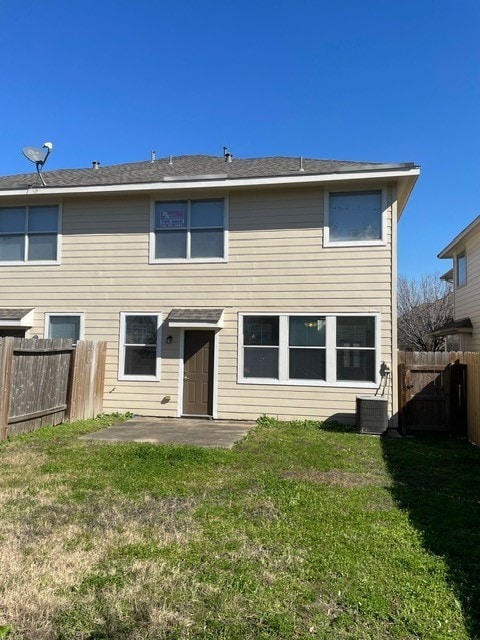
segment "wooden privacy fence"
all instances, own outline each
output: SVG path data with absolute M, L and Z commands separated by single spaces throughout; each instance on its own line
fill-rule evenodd
M 94 417 L 102 412 L 106 351 L 106 342 L 79 341 L 74 349 L 71 340 L 57 339 L 34 339 L 4 338 L 0 341 L 0 439 L 5 439 L 10 435 L 28 432 L 44 425 L 56 425 L 66 420 L 71 421 Z
M 402 433 L 433 431 L 443 431 L 452 435 L 465 436 L 473 443 L 480 446 L 480 353 L 472 352 L 405 352 L 399 351 L 398 358 L 399 425 Z
M 480 353 L 476 352 L 466 352 L 464 355 L 464 361 L 467 367 L 467 409 L 468 431 L 468 439 L 473 443 L 480 446 Z

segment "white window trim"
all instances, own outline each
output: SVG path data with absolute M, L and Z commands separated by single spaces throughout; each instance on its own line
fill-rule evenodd
M 118 380 L 140 381 L 153 382 L 161 380 L 161 358 L 162 336 L 162 330 L 163 314 L 154 312 L 135 312 L 120 312 L 119 350 L 119 355 L 118 360 L 119 364 L 118 375 Z M 130 375 L 124 373 L 125 359 L 125 350 L 126 316 L 152 316 L 157 318 L 157 333 L 156 356 L 156 375 Z
M 50 338 L 50 317 L 79 317 L 80 321 L 79 340 L 84 340 L 85 320 L 85 312 L 49 312 L 45 313 L 44 324 L 44 335 L 46 338 Z
M 54 206 L 58 207 L 57 239 L 57 260 L 28 260 L 26 259 L 18 261 L 0 261 L 0 266 L 26 266 L 33 265 L 31 266 L 46 265 L 61 265 L 62 234 L 63 218 L 62 203 L 58 202 L 55 203 L 45 204 L 45 206 Z M 13 207 L 29 209 L 29 208 L 37 205 L 30 204 L 28 205 L 22 204 L 16 205 L 17 204 L 11 206 Z M 24 255 L 25 259 L 27 255 L 28 245 L 27 240 L 25 243 Z M 25 241 L 28 235 L 26 230 L 24 233 Z
M 324 191 L 324 215 L 323 244 L 324 247 L 356 247 L 385 246 L 387 243 L 387 192 L 386 188 L 372 186 L 370 189 L 345 189 L 337 188 Z M 329 210 L 330 193 L 357 193 L 363 190 L 368 192 L 375 191 L 382 191 L 381 233 L 381 239 L 373 240 L 345 241 L 330 241 Z
M 155 258 L 155 203 L 163 201 L 152 197 L 150 207 L 150 221 L 149 244 L 149 264 L 174 264 L 223 263 L 228 262 L 228 242 L 229 210 L 229 199 L 228 195 L 220 195 L 209 198 L 203 197 L 197 198 L 193 197 L 177 201 L 179 202 L 186 202 L 189 208 L 192 201 L 224 200 L 224 224 L 223 228 L 224 236 L 224 257 L 194 258 Z M 190 237 L 189 233 L 190 229 L 188 229 L 187 243 Z M 175 197 L 170 201 L 175 202 Z
M 381 380 L 380 375 L 381 351 L 380 322 L 381 314 L 377 312 L 334 313 L 328 312 L 307 311 L 299 313 L 265 312 L 250 311 L 238 313 L 238 359 L 237 382 L 241 384 L 250 384 L 284 386 L 310 386 L 348 388 L 377 389 Z M 340 381 L 336 379 L 336 356 L 337 352 L 336 337 L 336 321 L 337 317 L 375 317 L 375 381 Z M 287 375 L 288 367 L 288 329 L 288 317 L 309 316 L 325 316 L 326 324 L 326 380 L 288 379 Z M 247 378 L 243 376 L 244 364 L 243 320 L 247 316 L 279 317 L 279 379 L 271 378 Z

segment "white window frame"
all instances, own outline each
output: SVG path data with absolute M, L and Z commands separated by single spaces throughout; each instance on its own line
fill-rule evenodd
M 290 386 L 309 386 L 375 389 L 380 385 L 381 342 L 380 330 L 381 326 L 381 316 L 380 312 L 350 313 L 335 313 L 318 311 L 307 311 L 299 313 L 279 313 L 250 311 L 238 313 L 238 360 L 237 383 L 244 384 L 275 385 Z M 375 321 L 375 381 L 343 381 L 337 380 L 337 348 L 343 349 L 347 347 L 337 347 L 336 334 L 336 321 L 337 317 L 373 317 Z M 326 380 L 288 379 L 289 339 L 288 334 L 289 318 L 296 316 L 309 316 L 324 317 L 326 322 Z M 243 377 L 244 367 L 243 319 L 248 316 L 279 317 L 279 378 L 263 378 Z M 363 350 L 374 350 L 372 348 L 363 348 Z
M 164 198 L 151 200 L 150 217 L 149 250 L 149 264 L 202 263 L 224 263 L 228 262 L 228 234 L 229 212 L 229 198 L 225 195 L 219 195 L 208 198 L 204 197 L 195 198 L 195 197 L 182 199 L 174 198 L 168 200 Z M 223 238 L 224 242 L 223 253 L 223 257 L 188 258 L 155 258 L 155 251 L 156 239 L 155 230 L 155 204 L 161 202 L 178 202 L 187 204 L 187 254 L 190 249 L 190 217 L 191 203 L 201 201 L 210 201 L 213 200 L 223 200 L 224 209 L 223 224 Z
M 155 312 L 129 312 L 120 312 L 119 350 L 119 355 L 118 360 L 119 364 L 118 375 L 118 380 L 125 380 L 148 381 L 152 382 L 161 380 L 161 358 L 162 336 L 162 330 L 163 314 Z M 126 318 L 132 316 L 152 316 L 157 318 L 157 333 L 156 356 L 156 371 L 155 375 L 132 375 L 124 373 L 125 361 L 125 347 L 129 345 L 125 345 L 126 325 Z M 138 347 L 143 345 L 134 345 Z
M 0 261 L 0 266 L 16 266 L 20 265 L 24 266 L 33 265 L 61 265 L 61 247 L 62 213 L 62 203 L 57 202 L 55 203 L 47 203 L 31 204 L 27 205 L 23 204 L 13 204 L 9 207 L 3 204 L 1 208 L 18 208 L 25 209 L 26 213 L 25 222 L 25 229 L 23 235 L 25 240 L 24 247 L 24 259 L 19 261 Z M 29 209 L 36 206 L 46 206 L 57 207 L 58 212 L 56 236 L 57 236 L 57 243 L 56 252 L 57 256 L 56 260 L 28 260 L 28 219 Z M 0 235 L 21 235 L 20 232 L 11 234 L 2 232 L 0 232 Z M 41 235 L 41 233 L 34 233 L 31 235 Z
M 387 243 L 387 212 L 388 208 L 387 201 L 387 192 L 386 188 L 372 186 L 370 189 L 345 189 L 337 188 L 324 191 L 324 214 L 323 247 L 356 247 L 385 246 Z M 363 191 L 367 193 L 374 191 L 381 191 L 382 195 L 381 228 L 381 238 L 373 240 L 354 240 L 330 241 L 330 224 L 329 220 L 330 194 L 342 193 L 346 195 L 355 193 L 357 194 Z
M 46 338 L 50 338 L 50 319 L 53 317 L 77 317 L 80 319 L 79 340 L 84 340 L 85 322 L 85 312 L 49 312 L 45 313 L 44 324 L 44 335 Z
M 467 270 L 467 254 L 465 250 L 456 255 L 455 260 L 455 284 L 456 288 L 461 288 L 467 284 L 467 279 L 468 275 Z M 459 263 L 462 258 L 464 259 L 465 268 L 464 269 L 464 279 L 461 283 L 459 278 L 460 274 Z

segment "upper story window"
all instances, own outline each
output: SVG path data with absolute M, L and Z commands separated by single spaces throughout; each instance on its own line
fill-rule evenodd
M 342 192 L 327 192 L 325 196 L 325 216 L 324 239 L 324 246 L 377 245 L 385 243 L 384 194 L 382 190 L 374 190 L 372 191 Z
M 213 199 L 211 200 L 198 200 L 171 202 L 155 202 L 153 218 L 151 257 L 151 262 L 178 261 L 223 261 L 226 255 L 225 238 L 225 208 L 223 199 Z
M 467 274 L 466 253 L 465 252 L 459 253 L 456 258 L 456 283 L 458 287 L 465 285 L 467 281 Z
M 58 263 L 59 209 L 57 205 L 40 206 L 0 207 L 0 263 L 23 263 L 29 262 Z

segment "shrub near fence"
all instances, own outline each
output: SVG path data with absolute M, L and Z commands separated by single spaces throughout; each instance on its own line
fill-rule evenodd
M 74 420 L 94 417 L 102 412 L 105 368 L 106 342 L 79 341 L 75 349 L 70 340 L 57 339 L 53 340 L 4 338 L 0 342 L 0 439 L 5 439 L 10 435 L 31 431 L 46 424 L 55 425 L 67 420 Z

